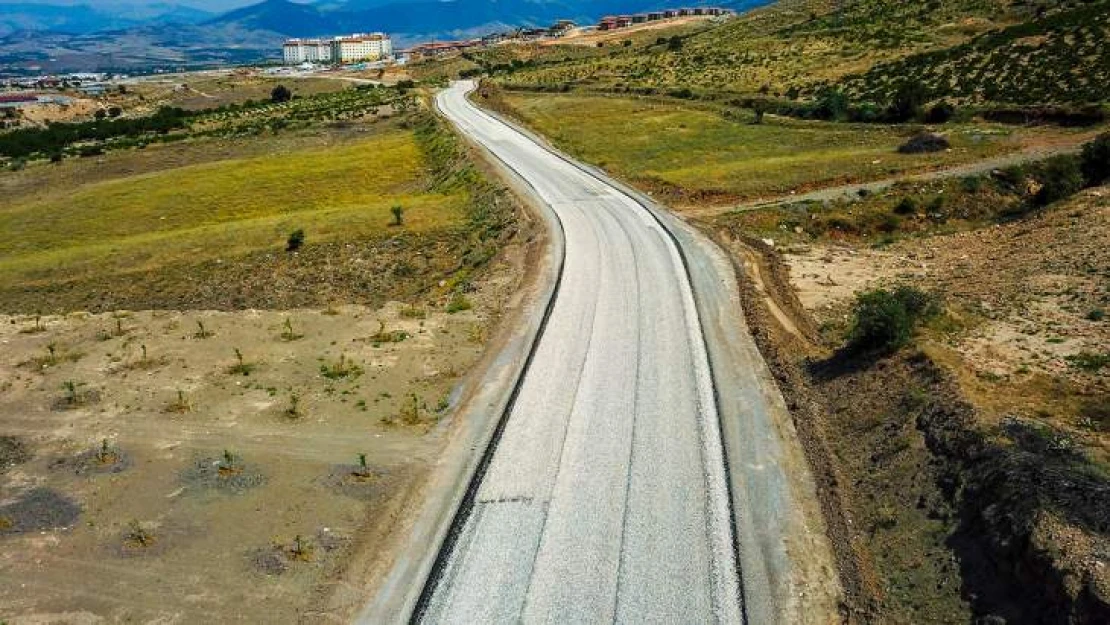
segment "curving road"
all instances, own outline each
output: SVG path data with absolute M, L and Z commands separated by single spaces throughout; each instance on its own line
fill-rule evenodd
M 564 160 L 466 101 L 467 82 L 440 93 L 438 107 L 459 129 L 516 172 L 557 215 L 565 236 L 565 265 L 553 308 L 486 471 L 480 476 L 475 499 L 459 523 L 426 590 L 417 619 L 437 623 L 546 622 L 741 622 L 743 618 L 728 483 L 712 377 L 690 281 L 676 244 L 651 213 L 627 195 Z

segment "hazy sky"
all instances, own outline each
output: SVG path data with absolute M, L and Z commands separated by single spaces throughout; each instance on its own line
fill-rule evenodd
M 4 4 L 45 4 L 65 6 L 70 5 L 87 5 L 100 8 L 108 8 L 121 5 L 138 5 L 145 6 L 155 4 L 176 4 L 189 6 L 214 12 L 220 12 L 259 2 L 261 0 L 0 0 L 0 7 Z M 295 2 L 308 2 L 308 0 L 291 0 Z

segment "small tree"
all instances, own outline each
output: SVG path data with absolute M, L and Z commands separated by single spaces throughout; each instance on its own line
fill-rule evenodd
M 274 103 L 282 103 L 290 101 L 292 98 L 292 93 L 288 88 L 283 85 L 277 85 L 271 92 L 271 101 Z
M 393 218 L 392 226 L 399 226 L 403 225 L 403 218 L 404 210 L 402 206 L 398 205 L 394 205 L 391 209 L 391 211 Z
M 769 108 L 769 103 L 764 99 L 760 98 L 753 101 L 752 103 L 752 107 L 754 114 L 754 124 L 759 125 L 763 123 L 764 116 Z
M 940 124 L 948 122 L 954 116 L 955 112 L 955 107 L 946 101 L 942 100 L 929 109 L 925 116 L 925 122 L 932 124 Z
M 286 252 L 295 252 L 303 246 L 305 239 L 305 234 L 303 229 L 297 229 L 290 234 L 287 241 Z
M 682 38 L 676 35 L 671 37 L 668 41 L 668 50 L 674 52 L 682 50 L 684 44 Z
M 99 109 L 94 113 L 94 117 L 98 120 L 104 120 L 107 116 L 107 112 L 103 109 Z
M 1080 168 L 1080 162 L 1076 157 L 1069 155 L 1064 155 L 1051 158 L 1045 161 L 1037 178 L 1042 185 L 1034 197 L 1034 204 L 1038 206 L 1044 206 L 1071 196 L 1084 187 L 1084 175 Z
M 1103 133 L 1084 146 L 1081 155 L 1081 167 L 1087 186 L 1096 186 L 1110 180 L 1110 133 Z
M 112 118 L 117 118 L 121 116 L 123 111 L 121 107 L 117 106 L 113 106 L 108 109 L 108 116 Z
M 927 90 L 922 83 L 915 81 L 908 81 L 901 84 L 895 93 L 889 108 L 889 116 L 892 121 L 903 122 L 921 117 L 922 108 L 928 97 Z

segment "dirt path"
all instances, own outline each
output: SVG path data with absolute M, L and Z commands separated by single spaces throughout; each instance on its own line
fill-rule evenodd
M 685 216 L 699 218 L 711 217 L 732 212 L 745 211 L 803 202 L 823 202 L 856 197 L 862 191 L 873 193 L 883 191 L 901 182 L 927 181 L 946 178 L 970 176 L 1063 154 L 1073 154 L 1079 152 L 1082 145 L 1094 137 L 1099 131 L 1055 138 L 1026 148 L 1018 152 L 962 165 L 915 174 L 903 175 L 870 182 L 834 186 L 799 194 L 791 194 L 745 201 L 735 205 L 713 206 L 679 211 Z

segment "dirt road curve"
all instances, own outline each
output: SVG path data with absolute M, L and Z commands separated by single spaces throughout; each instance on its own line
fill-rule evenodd
M 473 479 L 474 500 L 459 513 L 415 610 L 414 620 L 438 623 L 562 622 L 769 622 L 808 613 L 801 621 L 825 622 L 834 609 L 835 581 L 819 520 L 812 519 L 812 487 L 792 437 L 793 432 L 763 369 L 732 376 L 737 360 L 750 364 L 754 350 L 744 347 L 723 370 L 735 386 L 720 399 L 720 350 L 704 337 L 719 326 L 718 314 L 705 329 L 694 285 L 708 275 L 725 295 L 734 285 L 714 274 L 728 263 L 701 262 L 690 270 L 672 225 L 615 184 L 567 160 L 466 101 L 470 83 L 460 83 L 439 95 L 439 109 L 456 127 L 510 168 L 556 216 L 565 237 L 565 258 L 557 295 L 500 437 L 491 448 L 490 463 Z M 739 461 L 738 450 L 754 443 L 764 448 Z M 792 566 L 803 554 L 817 566 Z M 743 433 L 740 412 L 752 428 Z

